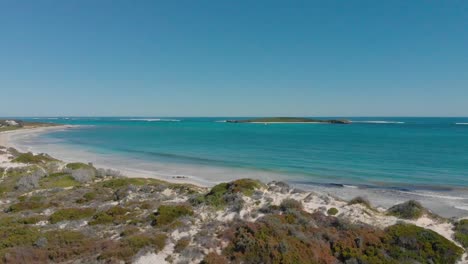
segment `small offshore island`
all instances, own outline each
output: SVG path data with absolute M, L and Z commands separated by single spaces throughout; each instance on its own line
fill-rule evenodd
M 68 163 L 46 154 L 32 153 L 21 153 L 3 141 L 0 148 L 0 263 L 203 263 L 210 264 L 233 263 L 322 263 L 330 264 L 379 263 L 417 263 L 446 264 L 467 262 L 468 236 L 468 219 L 445 219 L 431 212 L 416 201 L 409 201 L 386 208 L 375 208 L 367 199 L 360 197 L 345 201 L 332 196 L 303 191 L 279 182 L 266 183 L 246 178 L 216 185 L 210 188 L 184 183 L 167 182 L 152 178 L 134 178 L 111 169 L 96 168 L 93 164 L 77 162 Z M 32 124 L 10 120 L 0 122 L 5 133 L 12 133 L 36 126 L 41 129 L 49 124 Z
M 352 122 L 348 120 L 328 120 L 312 119 L 308 118 L 292 117 L 268 117 L 266 118 L 259 118 L 244 120 L 226 120 L 226 122 L 231 123 L 263 123 L 267 124 L 270 123 L 318 123 L 339 124 L 349 124 Z

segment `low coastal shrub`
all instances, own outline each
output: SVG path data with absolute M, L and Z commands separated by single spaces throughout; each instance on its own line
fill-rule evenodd
M 178 253 L 179 253 L 185 249 L 190 243 L 190 238 L 186 237 L 182 237 L 184 238 L 179 239 L 176 244 L 174 248 L 174 251 Z
M 94 177 L 95 179 L 96 174 L 95 170 L 91 169 L 79 169 L 75 170 L 72 170 L 71 173 L 72 178 L 76 181 L 80 183 L 86 183 L 92 181 Z
M 0 226 L 0 253 L 4 252 L 3 249 L 19 246 L 32 246 L 35 241 L 39 238 L 40 232 L 35 228 L 30 226 L 20 225 L 10 223 L 8 226 Z
M 141 186 L 146 184 L 148 182 L 144 179 L 140 178 L 113 178 L 115 179 L 110 179 L 103 182 L 102 185 L 104 187 L 108 188 L 117 189 L 130 185 Z
M 293 210 L 302 210 L 303 207 L 301 202 L 294 199 L 292 199 L 288 198 L 283 200 L 280 205 L 280 210 L 284 211 Z
M 214 252 L 212 252 L 205 256 L 205 257 L 203 260 L 200 264 L 225 264 L 229 263 L 227 259 L 225 257 Z
M 360 204 L 370 209 L 372 209 L 372 207 L 368 199 L 367 199 L 363 197 L 359 196 L 354 198 L 348 202 L 348 205 Z
M 89 202 L 93 200 L 97 197 L 97 194 L 94 192 L 88 192 L 84 194 L 82 198 L 77 199 L 77 201 L 76 202 L 80 204 Z
M 18 219 L 18 223 L 29 225 L 31 224 L 35 224 L 44 219 L 43 217 L 39 216 L 33 216 L 29 217 L 23 218 Z
M 66 166 L 66 168 L 73 170 L 84 169 L 94 169 L 94 168 L 91 164 L 87 164 L 78 162 L 74 163 L 68 163 Z
M 44 164 L 48 162 L 54 161 L 58 161 L 46 154 L 40 154 L 34 155 L 33 153 L 29 152 L 28 153 L 24 153 L 20 154 L 14 159 L 11 161 L 13 162 L 29 164 Z
M 69 187 L 78 186 L 79 184 L 71 175 L 64 173 L 55 173 L 41 179 L 39 183 L 42 188 L 64 188 Z
M 27 200 L 29 201 L 25 201 L 19 202 L 10 206 L 6 211 L 7 212 L 18 212 L 28 210 L 35 210 L 42 209 L 48 207 L 48 204 L 45 203 L 41 201 Z
M 3 174 L 2 175 L 2 181 L 0 185 L 0 195 L 4 195 L 5 194 L 17 190 L 17 184 L 19 179 L 24 176 L 37 169 L 36 166 L 26 166 L 28 167 L 23 167 L 11 168 L 5 169 Z
M 376 229 L 365 225 L 355 225 L 338 218 L 326 216 L 321 213 L 310 214 L 305 212 L 290 211 L 282 214 L 274 214 L 263 216 L 253 223 L 249 222 L 240 223 L 225 232 L 224 236 L 230 243 L 223 251 L 223 255 L 234 263 L 377 263 L 385 264 L 410 263 L 424 263 L 441 264 L 456 263 L 463 251 L 453 243 L 432 231 L 412 225 L 404 224 L 395 225 L 383 230 Z
M 122 175 L 120 171 L 109 169 L 104 169 L 101 168 L 97 169 L 97 176 L 102 178 L 105 177 L 109 176 L 112 177 L 121 177 Z
M 136 252 L 142 248 L 146 246 L 150 246 L 157 252 L 164 248 L 166 239 L 167 239 L 167 236 L 163 234 L 149 235 L 144 234 L 140 234 L 138 235 L 134 235 L 124 239 L 124 243 L 128 245 Z
M 194 199 L 192 199 L 192 203 L 196 205 L 199 204 L 204 204 L 212 206 L 217 209 L 221 209 L 225 207 L 228 203 L 233 203 L 237 204 L 242 203 L 241 199 L 236 199 L 236 196 L 242 194 L 247 196 L 251 196 L 255 190 L 260 188 L 264 185 L 262 183 L 256 180 L 248 179 L 241 179 L 226 183 L 222 183 L 215 186 L 208 193 L 204 195 L 199 196 Z
M 121 237 L 125 237 L 135 234 L 139 232 L 139 228 L 134 226 L 126 226 L 125 228 L 120 234 Z
M 455 224 L 455 230 L 454 228 L 455 233 L 454 236 L 457 241 L 463 246 L 466 248 L 468 248 L 468 219 L 462 219 L 464 220 L 460 220 L 459 222 Z
M 332 207 L 331 209 L 330 207 L 327 211 L 327 214 L 333 216 L 337 214 L 339 212 L 337 208 Z
M 161 205 L 158 209 L 158 210 L 154 215 L 152 223 L 153 226 L 157 226 L 158 227 L 170 224 L 174 222 L 177 219 L 183 216 L 190 216 L 194 215 L 192 210 L 189 206 L 183 205 Z
M 88 223 L 89 225 L 110 224 L 121 224 L 126 222 L 128 218 L 126 215 L 128 212 L 128 210 L 120 206 L 115 206 L 111 208 L 104 212 L 100 212 L 94 215 L 92 220 Z
M 165 234 L 137 234 L 125 238 L 117 242 L 110 243 L 106 246 L 98 257 L 98 260 L 113 260 L 112 263 L 117 261 L 115 260 L 122 260 L 126 263 L 130 263 L 132 258 L 141 250 L 145 248 L 149 251 L 154 252 L 158 252 L 164 248 L 167 237 Z
M 228 186 L 229 190 L 234 193 L 239 193 L 239 192 L 247 196 L 251 196 L 255 190 L 260 188 L 264 186 L 260 181 L 251 179 L 240 179 L 229 183 Z
M 401 218 L 406 219 L 417 219 L 421 217 L 426 211 L 426 210 L 419 202 L 412 200 L 399 204 L 393 206 L 387 210 L 388 214 L 391 215 Z
M 387 254 L 396 260 L 405 261 L 413 260 L 413 262 L 426 263 L 438 263 L 442 264 L 447 263 L 456 263 L 463 253 L 463 250 L 447 239 L 431 230 L 409 224 L 397 224 L 386 228 L 387 237 L 386 240 Z
M 57 223 L 63 221 L 69 221 L 78 220 L 90 217 L 94 214 L 94 209 L 92 208 L 67 208 L 63 209 L 60 209 L 53 213 L 49 218 L 49 220 L 52 224 Z

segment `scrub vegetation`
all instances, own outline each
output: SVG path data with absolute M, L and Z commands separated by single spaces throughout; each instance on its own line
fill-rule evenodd
M 417 202 L 411 201 L 395 206 L 384 212 L 376 211 L 366 199 L 358 197 L 349 202 L 334 200 L 333 207 L 328 204 L 330 199 L 291 188 L 286 183 L 274 182 L 266 184 L 250 179 L 241 179 L 207 188 L 198 187 L 188 184 L 177 184 L 151 179 L 121 177 L 119 172 L 95 168 L 92 164 L 78 163 L 65 163 L 43 154 L 20 153 L 13 149 L 0 148 L 11 157 L 15 167 L 0 168 L 0 263 L 131 263 L 148 254 L 154 254 L 170 263 L 347 263 L 432 263 L 456 263 L 465 250 L 452 241 L 433 231 L 408 223 L 414 219 L 432 215 Z M 464 247 L 468 246 L 468 220 L 454 221 L 454 240 Z M 361 222 L 348 216 L 352 214 L 399 220 L 380 227 Z M 324 204 L 315 205 L 323 198 Z

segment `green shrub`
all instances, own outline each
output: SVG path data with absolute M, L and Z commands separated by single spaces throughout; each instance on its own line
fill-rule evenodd
M 104 181 L 102 184 L 103 187 L 115 189 L 121 188 L 129 185 L 133 185 L 140 186 L 145 185 L 147 181 L 145 179 L 139 178 L 115 178 L 117 179 L 112 179 Z
M 93 169 L 95 168 L 91 165 L 83 163 L 75 162 L 77 163 L 68 163 L 66 166 L 66 168 L 73 170 L 84 169 Z
M 138 235 L 135 235 L 128 237 L 124 239 L 124 242 L 132 248 L 134 252 L 138 252 L 141 248 L 148 246 L 150 246 L 154 247 L 155 251 L 159 251 L 164 248 L 165 244 L 165 240 L 167 239 L 167 236 L 163 234 L 151 235 L 147 235 L 142 234 Z
M 120 234 L 121 237 L 125 237 L 135 234 L 139 232 L 139 228 L 138 228 L 134 226 L 127 226 Z
M 406 219 L 417 219 L 421 217 L 426 211 L 426 210 L 419 202 L 412 200 L 396 205 L 395 205 L 388 209 L 388 214 L 391 215 L 401 218 Z
M 108 224 L 112 223 L 115 224 L 120 224 L 124 223 L 129 218 L 125 216 L 127 214 L 128 210 L 124 208 L 119 206 L 116 206 L 111 208 L 104 212 L 100 212 L 94 215 L 92 220 L 87 224 L 91 225 Z
M 463 250 L 447 239 L 433 231 L 409 224 L 397 224 L 387 228 L 386 231 L 388 237 L 386 242 L 388 254 L 395 259 L 404 262 L 411 260 L 419 261 L 421 263 L 438 263 L 442 264 L 449 263 L 454 263 L 461 257 Z
M 157 252 L 164 248 L 167 236 L 163 234 L 137 234 L 124 238 L 120 241 L 113 245 L 105 247 L 99 256 L 98 260 L 114 260 L 123 260 L 127 263 L 130 263 L 133 256 L 139 252 L 142 248 L 148 248 L 149 250 Z
M 215 186 L 205 195 L 200 196 L 191 201 L 195 204 L 206 204 L 214 207 L 217 209 L 221 209 L 225 207 L 228 203 L 227 199 L 229 195 L 240 193 L 247 196 L 251 196 L 256 189 L 260 188 L 264 185 L 257 180 L 247 179 L 241 179 L 228 183 L 221 183 Z
M 152 225 L 160 227 L 161 226 L 167 225 L 172 223 L 177 219 L 183 216 L 189 216 L 193 215 L 193 212 L 191 208 L 185 205 L 161 205 L 158 209 L 154 216 L 154 220 L 152 221 Z
M 53 213 L 49 218 L 49 220 L 52 224 L 57 223 L 63 221 L 69 221 L 78 220 L 90 217 L 94 214 L 94 209 L 90 208 L 68 208 L 64 209 L 60 209 Z
M 77 231 L 65 230 L 59 230 L 49 231 L 43 234 L 43 238 L 45 238 L 46 245 L 43 249 L 47 258 L 43 263 L 69 263 L 74 262 L 84 256 L 94 255 L 101 251 L 101 243 L 98 241 Z
M 28 200 L 29 201 L 19 202 L 10 206 L 7 210 L 7 212 L 16 212 L 28 210 L 34 210 L 46 208 L 48 206 L 46 203 L 38 201 L 34 201 Z
M 295 210 L 301 211 L 303 208 L 302 204 L 301 202 L 294 199 L 287 198 L 282 201 L 280 205 L 280 208 L 282 211 Z
M 14 159 L 12 160 L 13 162 L 31 164 L 42 164 L 53 161 L 57 161 L 57 160 L 51 157 L 46 154 L 39 154 L 35 155 L 30 152 L 26 153 L 23 153 L 18 156 Z
M 244 194 L 244 195 L 251 196 L 255 190 L 261 188 L 263 185 L 260 181 L 251 179 L 240 179 L 229 183 L 229 188 L 231 192 L 236 193 L 240 192 Z
M 17 221 L 22 224 L 35 224 L 42 220 L 43 220 L 43 218 L 38 216 L 30 216 L 32 217 L 22 218 Z
M 330 215 L 334 216 L 335 215 L 339 212 L 337 208 L 331 207 L 333 208 L 329 208 L 327 211 L 327 214 Z
M 372 207 L 368 199 L 367 199 L 363 197 L 359 196 L 354 198 L 348 202 L 348 205 L 360 204 L 370 209 L 372 209 Z
M 3 249 L 18 246 L 31 246 L 36 241 L 40 234 L 36 228 L 20 225 L 9 225 L 0 227 L 0 250 Z
M 79 184 L 71 175 L 63 173 L 55 173 L 43 178 L 40 180 L 40 184 L 42 188 L 64 188 L 69 187 L 78 186 Z
M 459 242 L 466 248 L 468 248 L 468 219 L 464 219 L 455 224 L 455 239 Z
M 89 193 L 85 193 L 82 198 L 77 199 L 77 201 L 76 202 L 81 204 L 84 203 L 89 202 L 93 200 L 97 197 L 97 194 L 94 192 L 87 192 Z

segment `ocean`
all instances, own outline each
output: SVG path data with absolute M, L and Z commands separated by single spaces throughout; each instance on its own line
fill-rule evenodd
M 31 151 L 39 150 L 50 153 L 78 159 L 86 159 L 91 162 L 138 171 L 143 171 L 167 178 L 188 178 L 208 184 L 232 179 L 249 177 L 264 180 L 281 180 L 293 184 L 317 189 L 328 188 L 338 194 L 349 193 L 355 195 L 354 189 L 397 191 L 401 193 L 421 193 L 421 199 L 440 196 L 452 201 L 451 206 L 461 210 L 468 209 L 468 118 L 347 117 L 353 122 L 347 125 L 333 124 L 273 124 L 227 123 L 223 120 L 243 118 L 197 118 L 99 117 L 87 118 L 83 117 L 22 118 L 27 120 L 76 125 L 80 125 L 73 128 L 17 140 Z M 322 117 L 326 119 L 344 117 Z M 341 191 L 345 186 L 347 191 Z

